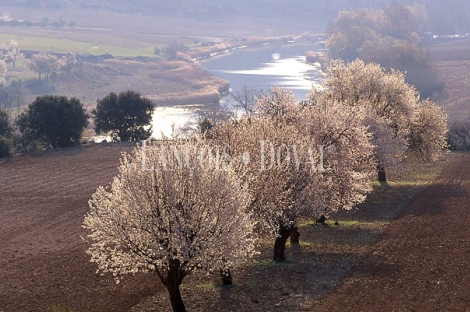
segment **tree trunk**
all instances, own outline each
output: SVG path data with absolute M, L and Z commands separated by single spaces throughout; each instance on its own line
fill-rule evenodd
M 317 223 L 324 224 L 326 222 L 326 218 L 323 214 L 321 217 L 314 221 Z
M 299 242 L 300 232 L 299 232 L 297 227 L 294 227 L 292 232 L 290 236 L 290 243 L 293 244 L 299 244 Z
M 276 262 L 280 262 L 285 261 L 285 247 L 287 240 L 290 236 L 294 229 L 294 227 L 292 227 L 280 226 L 280 229 L 277 237 L 276 238 L 274 246 L 274 255 L 273 260 Z
M 184 277 L 184 273 L 180 271 L 180 260 L 171 259 L 169 262 L 169 269 L 167 278 L 163 281 L 169 293 L 173 312 L 186 312 L 186 309 L 180 293 L 180 286 Z
M 233 283 L 232 277 L 231 273 L 229 269 L 222 269 L 220 270 L 221 274 L 222 281 L 224 285 L 232 285 Z
M 386 182 L 386 177 L 385 166 L 383 164 L 379 164 L 377 167 L 378 175 L 378 181 L 381 182 Z

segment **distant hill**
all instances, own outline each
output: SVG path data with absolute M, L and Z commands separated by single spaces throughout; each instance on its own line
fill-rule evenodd
M 364 7 L 368 8 L 383 5 L 385 1 L 381 0 L 359 0 L 355 1 L 347 0 L 280 0 L 276 1 L 270 0 L 242 0 L 238 1 L 232 0 L 161 0 L 157 1 L 149 0 L 97 0 L 93 1 L 77 0 L 6 0 L 2 1 L 4 5 L 27 7 L 33 8 L 78 9 L 103 10 L 124 13 L 143 13 L 155 15 L 177 15 L 192 16 L 196 18 L 210 18 L 217 15 L 226 16 L 271 17 L 277 17 L 289 15 L 294 15 L 303 17 L 312 16 L 334 17 L 340 10 L 353 9 Z
M 285 17 L 294 17 L 300 20 L 309 19 L 320 19 L 325 22 L 333 18 L 342 10 L 354 10 L 360 8 L 372 8 L 377 6 L 381 7 L 386 5 L 391 1 L 385 0 L 257 0 L 143 0 L 96 0 L 92 1 L 84 0 L 2 0 L 2 6 L 17 6 L 31 8 L 102 10 L 121 13 L 154 15 L 159 16 L 178 16 L 194 18 L 202 20 L 214 20 L 232 17 L 263 18 L 279 19 Z M 426 6 L 430 22 L 429 29 L 436 33 L 470 33 L 470 0 L 398 0 L 397 2 L 409 4 L 421 3 Z

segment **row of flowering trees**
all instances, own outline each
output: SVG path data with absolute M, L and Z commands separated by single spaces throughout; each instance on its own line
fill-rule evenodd
M 384 169 L 411 152 L 422 159 L 434 159 L 445 148 L 446 116 L 436 104 L 427 100 L 422 101 L 413 87 L 405 83 L 403 73 L 387 72 L 378 65 L 367 65 L 358 60 L 346 65 L 339 62 L 333 62 L 327 73 L 323 89 L 311 91 L 307 101 L 299 103 L 290 90 L 273 87 L 270 93 L 258 97 L 253 112 L 238 119 L 219 123 L 201 136 L 180 141 L 158 142 L 135 148 L 132 153 L 124 155 L 117 175 L 109 188 L 100 187 L 92 196 L 89 213 L 85 216 L 84 225 L 90 232 L 88 253 L 102 272 L 111 272 L 118 278 L 123 274 L 141 271 L 154 272 L 168 289 L 173 311 L 186 311 L 179 289 L 185 276 L 198 269 L 222 272 L 226 277 L 230 268 L 254 254 L 256 245 L 255 234 L 262 232 L 272 233 L 274 241 L 274 261 L 285 260 L 285 244 L 301 219 L 318 217 L 342 209 L 350 209 L 364 200 L 371 189 L 370 180 L 378 167 L 384 180 Z
M 67 72 L 68 75 L 77 62 L 76 58 L 76 54 L 72 52 L 59 58 L 55 55 L 47 53 L 41 52 L 40 53 L 32 55 L 29 61 L 28 65 L 29 69 L 37 73 L 38 73 L 38 78 L 41 79 L 43 74 L 46 79 L 52 74 L 60 70 Z
M 61 57 L 49 53 L 41 52 L 32 55 L 27 63 L 28 68 L 38 74 L 38 78 L 41 79 L 43 75 L 47 78 L 51 74 L 60 70 L 68 73 L 69 74 L 71 70 L 77 63 L 76 54 L 72 52 Z M 25 58 L 25 55 L 20 50 L 18 42 L 13 39 L 7 46 L 5 43 L 0 44 L 0 78 L 4 78 L 8 70 L 7 64 L 11 64 L 11 69 L 14 70 L 18 61 Z

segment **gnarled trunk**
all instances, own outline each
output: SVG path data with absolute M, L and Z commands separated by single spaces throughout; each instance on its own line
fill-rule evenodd
M 186 309 L 180 293 L 180 286 L 184 277 L 184 273 L 180 271 L 180 260 L 170 259 L 169 262 L 169 269 L 167 278 L 163 281 L 169 293 L 173 312 L 186 312 Z
M 273 260 L 276 262 L 280 262 L 285 261 L 285 247 L 287 240 L 291 234 L 293 232 L 294 228 L 293 226 L 280 226 L 278 235 L 276 238 L 274 246 L 274 256 Z
M 233 282 L 231 273 L 229 269 L 222 269 L 220 270 L 221 274 L 222 282 L 224 285 L 232 285 Z
M 299 244 L 299 242 L 300 232 L 299 232 L 297 227 L 294 227 L 292 232 L 290 236 L 290 243 L 293 244 Z
M 386 177 L 385 166 L 383 164 L 379 164 L 377 167 L 378 175 L 378 182 L 386 182 Z

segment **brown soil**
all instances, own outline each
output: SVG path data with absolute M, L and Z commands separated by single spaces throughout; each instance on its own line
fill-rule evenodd
M 468 311 L 470 304 L 469 290 L 470 280 L 470 270 L 468 270 L 468 258 L 470 254 L 470 232 L 469 228 L 470 216 L 470 179 L 468 175 L 470 171 L 470 153 L 461 155 L 446 168 L 437 181 L 422 192 L 403 213 L 401 217 L 395 221 L 386 230 L 381 241 L 371 248 L 367 256 L 338 287 L 325 298 L 316 302 L 312 305 L 315 311 L 463 311 Z
M 470 276 L 465 264 L 470 253 L 468 234 L 470 180 L 467 175 L 470 170 L 470 154 L 452 154 L 434 165 L 419 165 L 412 174 L 413 179 L 429 180 L 428 172 L 440 166 L 446 168 L 437 180 L 420 193 L 421 188 L 412 186 L 415 180 L 403 184 L 397 183 L 387 187 L 376 185 L 376 192 L 362 208 L 349 214 L 337 214 L 326 227 L 305 222 L 301 227 L 301 246 L 287 246 L 287 263 L 275 264 L 271 261 L 272 238 L 263 238 L 261 242 L 261 254 L 247 265 L 234 271 L 235 285 L 229 288 L 222 287 L 217 276 L 208 277 L 201 274 L 190 275 L 183 284 L 182 292 L 189 311 L 276 311 L 345 310 L 403 310 L 462 309 L 470 305 L 467 288 Z M 129 144 L 102 144 L 75 148 L 63 149 L 19 157 L 0 162 L 0 299 L 0 311 L 53 311 L 53 307 L 62 306 L 64 311 L 169 311 L 169 303 L 166 291 L 153 275 L 127 276 L 120 285 L 116 285 L 111 276 L 99 276 L 85 251 L 86 245 L 81 237 L 87 234 L 80 226 L 88 208 L 87 201 L 97 186 L 109 183 L 116 172 L 121 151 L 130 149 Z M 400 194 L 396 202 L 390 202 L 389 194 Z M 333 225 L 334 220 L 339 220 L 339 226 Z M 411 205 L 406 203 L 415 195 Z
M 0 311 L 46 311 L 55 306 L 67 307 L 76 311 L 125 311 L 140 301 L 142 297 L 155 291 L 155 284 L 142 276 L 130 279 L 131 283 L 117 286 L 111 278 L 98 276 L 94 265 L 89 262 L 89 256 L 85 254 L 86 245 L 80 237 L 87 233 L 80 227 L 88 207 L 87 202 L 97 186 L 109 183 L 116 172 L 121 149 L 130 149 L 123 145 L 104 145 L 57 150 L 0 161 Z

